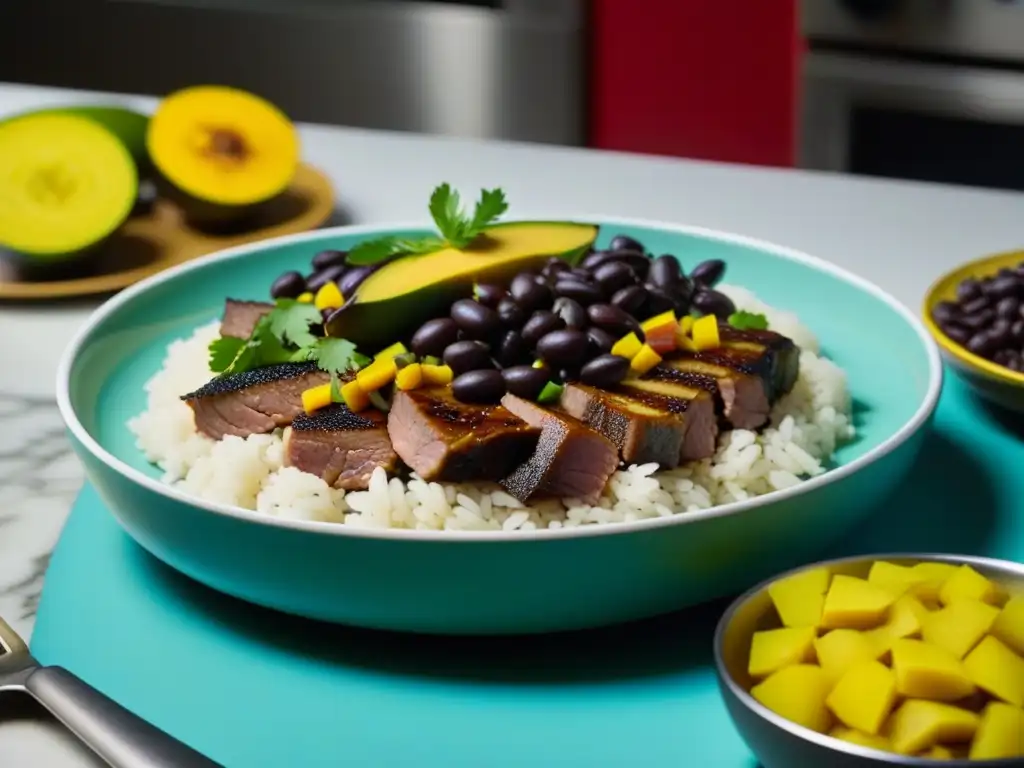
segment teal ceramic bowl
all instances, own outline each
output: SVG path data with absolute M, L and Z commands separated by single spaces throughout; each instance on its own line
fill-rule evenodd
M 557 530 L 476 533 L 359 530 L 328 523 L 288 521 L 196 499 L 165 485 L 135 445 L 125 421 L 145 408 L 144 382 L 160 368 L 167 344 L 220 315 L 225 297 L 262 298 L 280 272 L 304 268 L 313 252 L 327 248 L 345 249 L 364 239 L 388 233 L 414 233 L 422 228 L 353 227 L 319 231 L 236 248 L 168 271 L 125 290 L 97 311 L 66 351 L 58 376 L 58 403 L 89 478 L 128 534 L 159 559 L 210 587 L 254 603 L 313 618 L 368 627 L 432 633 L 485 634 L 531 633 L 590 627 L 655 615 L 729 594 L 816 557 L 870 513 L 907 472 L 923 439 L 941 391 L 942 370 L 936 346 L 915 316 L 874 285 L 810 256 L 745 238 L 693 228 L 643 222 L 599 219 L 602 245 L 618 232 L 636 237 L 656 253 L 674 253 L 687 264 L 718 257 L 728 262 L 728 282 L 751 288 L 767 303 L 794 311 L 816 332 L 826 353 L 848 372 L 859 437 L 839 451 L 833 470 L 785 491 L 700 512 L 630 523 Z

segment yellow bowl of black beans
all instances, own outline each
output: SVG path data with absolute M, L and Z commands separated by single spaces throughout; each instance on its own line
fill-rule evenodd
M 944 358 L 966 382 L 987 399 L 1012 410 L 1024 412 L 1024 251 L 1014 251 L 984 257 L 960 266 L 939 278 L 927 291 L 923 309 L 924 322 L 939 345 Z

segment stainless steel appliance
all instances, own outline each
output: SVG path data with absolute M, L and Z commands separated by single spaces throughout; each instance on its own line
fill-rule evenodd
M 798 145 L 799 162 L 803 167 L 889 177 L 1024 190 L 1024 2 L 1006 0 L 804 0 L 801 27 L 809 46 L 803 62 L 802 115 Z
M 565 144 L 585 144 L 586 0 L 67 0 L 0 0 L 0 80 L 158 95 L 188 84 L 215 82 L 251 89 L 273 100 L 297 120 L 364 127 Z

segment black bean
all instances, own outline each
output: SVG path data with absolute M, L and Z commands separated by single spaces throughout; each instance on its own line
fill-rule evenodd
M 583 383 L 600 388 L 609 388 L 621 382 L 630 369 L 630 360 L 621 356 L 609 354 L 603 354 L 593 359 L 584 365 L 580 372 L 580 379 Z
M 1001 365 L 1007 365 L 1010 361 L 1014 351 L 1009 349 L 1000 349 L 993 354 L 991 359 L 995 362 Z
M 510 297 L 506 297 L 500 301 L 497 307 L 497 312 L 501 321 L 506 327 L 515 328 L 521 327 L 529 315 L 515 300 Z
M 587 305 L 601 301 L 603 297 L 600 290 L 596 285 L 583 282 L 576 278 L 572 277 L 559 279 L 555 286 L 555 292 L 557 296 L 571 298 L 583 305 Z
M 1020 295 L 1021 289 L 1021 285 L 1018 279 L 1012 275 L 1002 275 L 985 284 L 983 288 L 985 295 L 992 299 L 998 300 L 1010 296 Z
M 507 330 L 501 338 L 497 346 L 496 358 L 502 367 L 513 366 L 531 361 L 530 350 L 519 331 L 515 330 Z
M 607 295 L 611 295 L 622 288 L 633 284 L 636 279 L 635 274 L 628 264 L 621 262 L 608 262 L 595 269 L 593 273 L 595 280 Z
M 966 345 L 967 349 L 973 353 L 980 356 L 986 356 L 995 350 L 996 346 L 987 331 L 982 330 L 974 334 L 969 340 Z
M 557 376 L 558 380 L 564 383 L 578 380 L 579 376 L 579 368 L 575 365 L 570 367 L 566 367 L 559 369 Z
M 988 298 L 984 296 L 982 296 L 962 304 L 960 308 L 962 315 L 973 315 L 989 307 L 990 303 Z
M 1024 360 L 1020 353 L 1013 353 L 1010 359 L 1006 365 L 1013 370 L 1019 372 L 1024 372 Z
M 1024 262 L 1019 263 L 1013 270 L 1014 274 L 1019 277 L 1024 278 Z
M 978 312 L 963 316 L 958 323 L 973 332 L 977 332 L 987 327 L 991 323 L 995 316 L 994 310 L 986 308 Z
M 290 271 L 284 273 L 274 281 L 271 287 L 270 292 L 271 297 L 275 299 L 282 298 L 289 298 L 294 299 L 307 290 L 306 281 L 302 274 L 296 271 Z
M 594 278 L 592 270 L 586 267 L 580 266 L 571 268 L 570 275 L 576 279 L 589 284 L 595 284 L 596 282 Z
M 641 328 L 637 320 L 631 315 L 611 304 L 593 304 L 587 310 L 588 318 L 592 324 L 601 328 L 618 337 L 631 332 L 640 332 Z
M 1018 344 L 1024 343 L 1024 320 L 1015 320 L 1011 325 L 1011 335 L 1014 341 Z M 950 338 L 953 338 L 948 329 L 943 329 Z
M 1002 318 L 1012 320 L 1018 316 L 1021 306 L 1021 301 L 1015 297 L 1006 297 L 998 302 L 995 308 L 996 316 Z
M 493 363 L 488 346 L 482 342 L 473 340 L 462 340 L 449 345 L 444 351 L 443 360 L 457 376 L 468 371 L 493 368 Z
M 693 306 L 704 314 L 713 314 L 720 320 L 725 321 L 736 311 L 735 306 L 728 296 L 712 289 L 705 289 L 694 294 L 692 301 Z
M 954 322 L 960 315 L 959 307 L 955 303 L 947 301 L 943 301 L 936 304 L 932 311 L 932 315 L 935 321 L 940 324 Z
M 359 266 L 348 269 L 338 284 L 339 290 L 347 302 L 356 292 L 361 283 L 371 274 L 375 271 L 376 266 Z
M 491 308 L 496 308 L 501 300 L 506 297 L 507 292 L 503 286 L 492 284 L 477 284 L 474 288 L 474 296 L 479 303 Z
M 321 251 L 314 255 L 311 261 L 311 265 L 314 271 L 318 271 L 333 266 L 344 266 L 346 262 L 347 252 L 339 250 L 330 249 Z
M 492 369 L 490 370 L 472 370 L 458 375 L 452 383 L 452 390 L 455 397 L 461 402 L 477 404 L 495 404 L 499 402 L 506 391 L 506 384 L 501 372 Z
M 553 331 L 562 329 L 566 325 L 563 318 L 551 311 L 545 310 L 539 310 L 532 315 L 522 328 L 522 337 L 529 348 L 533 348 L 542 337 Z
M 496 311 L 472 299 L 460 299 L 453 304 L 450 311 L 451 318 L 458 324 L 460 329 L 468 339 L 484 339 L 494 333 L 501 325 L 500 317 Z
M 541 273 L 546 278 L 552 279 L 557 275 L 571 270 L 571 266 L 566 262 L 556 257 L 552 257 L 544 266 Z
M 691 271 L 689 276 L 692 281 L 707 287 L 714 287 L 722 278 L 725 272 L 726 265 L 724 261 L 719 259 L 710 259 L 702 262 L 695 266 Z
M 426 322 L 415 332 L 410 342 L 412 351 L 421 357 L 430 356 L 441 357 L 449 346 L 455 343 L 458 338 L 458 325 L 450 318 L 436 318 Z
M 322 287 L 329 282 L 334 282 L 338 285 L 346 272 L 346 268 L 342 265 L 335 265 L 316 272 L 307 279 L 307 290 L 311 292 L 316 293 Z M 343 297 L 348 298 L 348 296 L 342 292 Z M 339 291 L 341 290 L 339 284 Z
M 588 347 L 588 339 L 585 333 L 578 330 L 564 329 L 548 333 L 538 341 L 536 347 L 538 355 L 545 361 L 555 367 L 574 367 L 582 363 L 586 356 Z
M 942 326 L 942 329 L 947 336 L 958 344 L 965 344 L 971 336 L 971 332 L 963 327 L 954 325 Z M 1024 342 L 1024 321 L 1019 321 L 1021 328 L 1021 336 L 1020 341 Z
M 634 285 L 621 289 L 611 296 L 611 303 L 615 306 L 632 315 L 636 316 L 647 301 L 648 297 L 648 291 L 644 286 Z
M 649 285 L 647 287 L 648 295 L 647 300 L 640 313 L 646 317 L 651 317 L 673 309 L 675 306 L 675 301 L 672 295 L 661 289 L 655 286 Z M 695 300 L 693 305 L 697 306 Z
M 503 369 L 502 374 L 508 391 L 512 394 L 530 400 L 535 400 L 550 378 L 550 371 L 545 368 L 535 368 L 531 365 L 521 365 Z
M 646 255 L 633 251 L 598 251 L 590 255 L 583 261 L 582 266 L 589 269 L 594 270 L 606 263 L 617 261 L 627 263 L 641 280 L 645 278 L 652 262 Z
M 598 354 L 610 352 L 617 340 L 615 336 L 600 328 L 592 327 L 586 330 L 591 350 Z
M 537 282 L 535 274 L 530 273 L 521 273 L 512 280 L 509 291 L 511 295 L 521 307 L 528 312 L 550 306 L 553 298 L 550 288 L 545 284 Z
M 667 292 L 671 292 L 681 276 L 681 270 L 679 262 L 671 255 L 666 254 L 659 257 L 652 262 L 647 279 L 648 283 L 656 286 Z
M 620 234 L 613 237 L 609 245 L 609 250 L 624 250 L 635 251 L 641 253 L 645 253 L 645 248 L 640 242 L 633 238 L 625 235 Z
M 555 301 L 552 311 L 560 317 L 563 321 L 565 326 L 570 328 L 581 329 L 586 328 L 589 322 L 586 309 L 580 303 L 573 299 L 568 297 L 561 297 Z
M 988 331 L 991 342 L 995 347 L 1004 347 L 1012 344 L 1012 327 L 1010 321 L 998 317 Z
M 961 302 L 967 302 L 981 296 L 981 287 L 977 280 L 971 278 L 967 278 L 958 285 L 956 291 L 957 299 Z

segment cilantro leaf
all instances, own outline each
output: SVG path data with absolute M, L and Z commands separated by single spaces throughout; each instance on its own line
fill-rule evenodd
M 740 310 L 729 315 L 727 323 L 738 330 L 766 330 L 768 327 L 768 322 L 765 314 L 746 312 L 748 311 Z
M 221 373 L 231 368 L 233 364 L 247 344 L 245 339 L 233 337 L 218 337 L 211 342 L 208 349 L 209 353 L 209 369 L 216 373 Z
M 278 299 L 275 308 L 264 316 L 269 322 L 269 332 L 282 344 L 290 344 L 300 347 L 305 347 L 314 343 L 317 337 L 310 332 L 310 326 L 321 322 L 322 318 L 319 310 L 311 303 L 300 302 L 289 299 Z
M 421 238 L 409 239 L 393 237 L 385 237 L 361 243 L 348 252 L 347 262 L 352 265 L 364 266 L 380 263 L 396 256 L 428 253 L 443 249 L 446 245 L 445 241 L 435 236 L 428 236 Z
M 355 344 L 345 339 L 330 337 L 316 339 L 314 344 L 301 350 L 306 355 L 302 359 L 315 361 L 319 368 L 332 374 L 339 374 L 363 366 L 370 361 L 367 357 L 357 352 Z
M 341 387 L 339 378 L 337 374 L 331 373 L 330 386 L 331 402 L 338 403 L 344 402 L 344 398 L 341 392 Z
M 491 190 L 481 190 L 481 198 L 477 203 L 471 225 L 474 237 L 478 235 L 483 228 L 491 224 L 507 211 L 508 205 L 503 190 L 498 188 Z
M 432 193 L 428 207 L 431 215 L 441 235 L 449 242 L 459 237 L 467 222 L 467 218 L 461 210 L 461 199 L 459 193 L 451 189 L 450 185 L 446 182 L 438 186 Z

